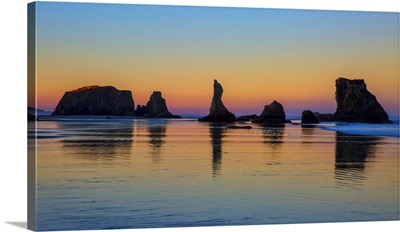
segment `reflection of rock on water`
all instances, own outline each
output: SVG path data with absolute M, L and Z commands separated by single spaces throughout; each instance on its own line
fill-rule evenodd
M 209 128 L 211 140 L 212 152 L 213 156 L 212 157 L 212 173 L 214 177 L 220 175 L 222 163 L 222 138 L 225 134 L 225 130 L 224 125 L 214 124 L 210 124 L 210 128 Z
M 150 139 L 149 142 L 150 145 L 155 148 L 160 149 L 162 145 L 163 144 L 165 143 L 164 139 L 166 136 L 166 127 L 164 126 L 158 126 L 156 127 L 151 127 L 148 129 L 149 135 L 148 135 Z
M 375 146 L 378 142 L 379 138 L 377 137 L 366 136 L 348 135 L 338 132 L 336 134 L 336 147 L 335 166 L 338 168 L 358 168 L 363 169 L 368 157 L 374 154 Z
M 165 142 L 164 140 L 166 136 L 166 123 L 164 122 L 165 123 L 161 123 L 154 125 L 149 125 L 148 129 L 149 145 L 152 149 L 152 153 L 151 151 L 153 162 L 157 163 L 161 161 L 161 150 L 162 146 Z
M 364 174 L 365 165 L 373 156 L 375 151 L 375 147 L 378 142 L 379 138 L 371 136 L 349 135 L 338 132 L 336 134 L 335 164 L 335 179 L 340 180 L 353 184 L 357 183 L 364 179 L 365 179 Z
M 312 125 L 301 125 L 301 129 L 302 135 L 307 136 L 312 136 L 314 133 L 316 126 Z
M 93 160 L 112 160 L 118 157 L 124 157 L 128 159 L 133 141 L 133 122 L 125 123 L 121 124 L 110 122 L 110 124 L 90 123 L 82 123 L 78 124 L 70 123 L 60 123 L 59 127 L 68 136 L 62 140 L 62 144 L 65 149 L 62 149 L 69 155 L 74 155 L 75 157 Z
M 284 142 L 283 140 L 285 127 L 263 127 L 262 130 L 262 134 L 263 138 L 264 138 L 263 143 L 267 148 L 267 152 L 265 153 L 269 156 L 274 159 L 278 158 L 280 153 L 281 153 L 281 148 Z
M 313 137 L 315 130 L 316 126 L 312 125 L 301 125 L 301 143 L 307 146 L 312 143 L 316 142 L 314 135 Z
M 264 144 L 271 146 L 273 148 L 275 148 L 284 142 L 283 141 L 285 127 L 263 127 L 262 130 L 263 135 L 264 139 Z

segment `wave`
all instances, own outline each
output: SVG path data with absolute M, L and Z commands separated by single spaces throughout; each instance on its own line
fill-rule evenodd
M 393 124 L 378 124 L 356 123 L 343 123 L 339 122 L 327 123 L 322 123 L 317 126 L 321 128 L 328 130 L 336 131 L 344 133 L 357 135 L 376 136 L 380 136 L 395 137 L 400 138 L 399 124 L 399 120 L 393 122 Z

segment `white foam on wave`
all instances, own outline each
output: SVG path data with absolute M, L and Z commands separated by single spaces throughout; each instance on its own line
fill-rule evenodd
M 391 124 L 378 124 L 356 123 L 344 123 L 338 122 L 332 123 L 320 124 L 319 127 L 323 129 L 336 131 L 349 134 L 361 135 L 378 136 L 382 136 L 395 137 L 399 138 L 400 136 L 399 125 L 398 121 Z

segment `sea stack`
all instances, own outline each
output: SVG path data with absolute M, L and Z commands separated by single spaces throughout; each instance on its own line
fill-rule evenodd
M 145 105 L 137 105 L 137 107 L 135 111 L 135 116 L 137 116 L 141 117 L 150 112 L 147 111 L 149 110 L 147 110 Z
M 330 113 L 325 113 L 313 112 L 313 113 L 318 120 L 319 122 L 326 121 L 334 121 L 334 114 Z
M 27 112 L 27 117 L 28 121 L 38 121 L 36 116 L 34 114 L 28 113 Z
M 258 117 L 256 114 L 252 114 L 250 115 L 244 115 L 237 118 L 237 121 L 250 121 Z
M 102 86 L 93 85 L 91 86 L 87 86 L 70 91 L 65 92 L 58 104 L 52 115 L 102 115 L 125 116 L 134 116 L 134 103 L 131 91 L 125 90 L 119 90 L 112 86 Z
M 147 103 L 145 107 L 141 109 L 142 111 L 146 112 L 143 116 L 143 117 L 150 118 L 180 118 L 180 116 L 176 115 L 174 115 L 168 111 L 168 110 L 165 99 L 163 98 L 162 97 L 162 93 L 159 91 L 154 91 L 150 97 L 150 99 Z
M 301 123 L 304 124 L 318 124 L 319 122 L 319 121 L 312 111 L 308 110 L 306 110 L 302 112 Z
M 274 100 L 271 104 L 265 106 L 261 114 L 256 118 L 252 120 L 252 123 L 261 123 L 266 126 L 276 126 L 283 125 L 286 121 L 286 117 L 283 106 L 278 102 Z
M 379 103 L 374 95 L 369 92 L 363 79 L 359 79 L 351 80 L 341 77 L 336 80 L 336 95 L 337 109 L 334 115 L 334 119 L 338 121 L 354 122 L 367 123 L 391 123 L 387 114 L 383 108 Z
M 219 84 L 217 80 L 214 80 L 213 88 L 214 88 L 213 96 L 211 106 L 209 110 L 209 115 L 206 116 L 198 119 L 198 121 L 220 122 L 232 122 L 236 121 L 236 119 L 235 115 L 227 110 L 222 101 L 222 99 L 223 89 L 220 83 Z

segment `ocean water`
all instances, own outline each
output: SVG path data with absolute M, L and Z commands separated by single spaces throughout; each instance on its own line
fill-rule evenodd
M 37 230 L 50 230 L 141 228 L 197 226 L 274 224 L 285 223 L 340 222 L 354 221 L 399 220 L 399 136 L 387 135 L 387 131 L 397 127 L 398 123 L 386 128 L 374 128 L 369 135 L 355 135 L 354 132 L 368 134 L 362 129 L 367 125 L 349 124 L 329 124 L 316 127 L 303 127 L 289 124 L 281 128 L 265 128 L 255 125 L 250 129 L 227 129 L 225 124 L 201 123 L 194 119 L 138 119 L 119 117 L 55 117 L 47 116 L 37 122 L 38 132 L 28 131 L 29 149 L 35 149 L 33 139 L 37 135 Z M 350 125 L 352 134 L 342 133 L 346 127 Z
M 399 121 L 398 120 L 393 122 L 393 124 L 378 124 L 356 123 L 322 123 L 322 124 L 318 126 L 324 129 L 338 131 L 343 133 L 361 135 L 384 136 L 395 137 L 399 138 L 400 136 L 399 125 Z

